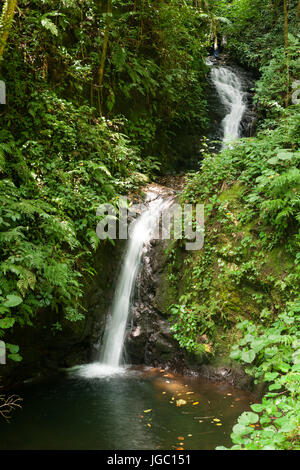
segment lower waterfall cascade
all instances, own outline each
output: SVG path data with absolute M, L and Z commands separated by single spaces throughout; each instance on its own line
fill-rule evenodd
M 211 79 L 217 91 L 221 102 L 227 112 L 221 124 L 223 132 L 223 137 L 222 148 L 230 147 L 232 142 L 241 137 L 241 122 L 244 114 L 247 108 L 245 97 L 246 93 L 243 88 L 243 84 L 239 76 L 231 68 L 217 65 L 218 66 L 213 66 L 210 73 Z
M 107 322 L 104 337 L 103 347 L 99 355 L 99 362 L 105 366 L 115 368 L 119 366 L 122 362 L 122 354 L 124 343 L 126 328 L 130 311 L 131 301 L 135 285 L 135 281 L 141 264 L 141 259 L 145 248 L 154 237 L 158 227 L 159 218 L 162 211 L 170 206 L 171 202 L 171 198 L 164 199 L 154 193 L 148 192 L 145 203 L 148 205 L 138 218 L 134 220 L 122 266 L 117 282 L 110 317 Z

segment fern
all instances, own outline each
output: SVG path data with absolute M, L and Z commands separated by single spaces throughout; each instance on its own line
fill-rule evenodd
M 6 231 L 4 231 L 0 232 L 0 244 L 2 243 L 11 244 L 11 243 L 20 241 L 20 240 L 25 238 L 24 234 L 22 233 L 22 229 L 23 231 L 25 227 L 19 226 Z

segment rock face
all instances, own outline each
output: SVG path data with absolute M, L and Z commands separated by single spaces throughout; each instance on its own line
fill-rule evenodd
M 170 324 L 167 317 L 157 308 L 156 297 L 158 286 L 161 281 L 161 276 L 164 266 L 159 263 L 162 247 L 159 243 L 152 242 L 152 246 L 144 256 L 141 270 L 138 276 L 135 296 L 133 300 L 131 321 L 125 345 L 126 351 L 129 356 L 130 360 L 133 364 L 143 364 L 155 366 L 167 366 L 173 369 L 178 369 L 182 368 L 183 353 L 178 344 L 172 336 L 170 329 Z

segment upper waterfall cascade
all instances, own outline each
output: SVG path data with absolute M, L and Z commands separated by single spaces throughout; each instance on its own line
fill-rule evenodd
M 232 142 L 241 137 L 240 127 L 243 116 L 247 108 L 245 99 L 246 93 L 243 89 L 243 85 L 241 80 L 237 74 L 227 67 L 221 66 L 214 66 L 211 70 L 211 78 L 223 105 L 227 113 L 222 122 L 223 134 L 223 149 L 229 146 Z

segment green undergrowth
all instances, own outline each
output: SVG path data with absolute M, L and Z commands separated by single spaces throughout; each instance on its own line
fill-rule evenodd
M 172 144 L 174 136 L 183 128 L 187 133 L 192 127 L 198 133 L 207 126 L 205 91 L 207 67 L 203 59 L 206 52 L 208 33 L 205 25 L 199 25 L 198 11 L 190 0 L 181 4 L 174 0 L 164 2 L 147 0 L 142 2 L 117 0 L 95 2 L 91 0 L 19 0 L 1 64 L 0 77 L 6 84 L 6 104 L 0 107 L 0 335 L 5 341 L 14 336 L 14 326 L 36 326 L 37 320 L 48 329 L 46 310 L 53 321 L 50 327 L 54 334 L 62 330 L 64 321 L 73 322 L 84 319 L 83 297 L 84 287 L 94 273 L 95 253 L 99 243 L 95 230 L 97 225 L 96 210 L 101 203 L 117 204 L 119 195 L 130 195 L 150 178 L 154 179 L 162 166 L 175 167 L 179 153 L 176 145 Z M 8 359 L 21 360 L 22 351 L 12 344 Z
M 206 360 L 217 363 L 227 357 L 227 363 L 241 362 L 246 368 L 247 373 L 254 376 L 256 382 L 269 382 L 269 389 L 261 404 L 251 406 L 256 413 L 242 415 L 234 429 L 232 436 L 235 448 L 257 449 L 268 448 L 297 448 L 299 419 L 299 362 L 300 340 L 299 336 L 300 292 L 300 160 L 299 141 L 300 111 L 298 105 L 287 108 L 274 131 L 261 131 L 255 138 L 241 140 L 232 149 L 216 154 L 205 154 L 200 171 L 192 175 L 181 197 L 181 203 L 204 203 L 205 219 L 205 242 L 202 250 L 188 253 L 185 257 L 183 271 L 177 276 L 175 263 L 171 269 L 170 283 L 183 285 L 175 303 L 169 307 L 172 329 L 179 343 L 188 350 L 198 354 L 199 348 L 206 353 Z M 169 259 L 172 266 L 174 255 Z
M 1 210 L 0 215 L 0 244 L 1 248 L 0 267 L 1 272 L 0 287 L 0 328 L 1 336 L 15 324 L 32 326 L 42 310 L 48 308 L 57 313 L 57 321 L 52 324 L 53 331 L 61 329 L 61 317 L 73 322 L 83 318 L 84 311 L 81 305 L 84 278 L 93 274 L 94 254 L 100 242 L 95 231 L 97 222 L 96 211 L 99 204 L 109 202 L 116 206 L 119 195 L 137 190 L 141 181 L 141 172 L 145 174 L 150 170 L 126 137 L 119 130 L 121 123 L 97 117 L 93 109 L 86 106 L 77 107 L 42 88 L 34 94 L 28 106 L 29 118 L 34 120 L 35 132 L 30 136 L 25 130 L 17 139 L 10 131 L 2 129 L 0 133 L 1 178 L 0 183 Z M 14 353 L 11 359 L 21 359 Z

